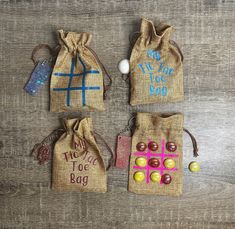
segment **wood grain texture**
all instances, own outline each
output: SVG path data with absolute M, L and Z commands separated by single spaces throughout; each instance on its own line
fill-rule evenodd
M 86 1 L 50 0 L 1 0 L 0 5 L 0 86 L 0 107 L 0 228 L 120 228 L 235 228 L 235 146 L 234 142 L 235 130 L 235 76 L 235 0 L 180 0 L 176 1 L 160 0 L 124 1 L 118 0 Z M 96 131 L 102 134 L 114 149 L 117 132 L 123 129 L 131 115 L 137 111 L 180 111 L 185 113 L 185 126 L 193 132 L 198 139 L 201 169 L 199 174 L 191 174 L 187 169 L 187 165 L 192 159 L 192 147 L 188 137 L 184 135 L 184 194 L 179 198 L 137 195 L 127 192 L 127 171 L 112 169 L 109 173 L 108 186 L 109 192 L 105 194 L 87 193 L 57 193 L 50 190 L 50 165 L 40 166 L 30 157 L 30 151 L 34 145 L 59 125 L 59 118 L 80 116 L 81 113 L 48 113 L 48 87 L 44 87 L 38 96 L 34 98 L 25 93 L 22 88 L 28 78 L 33 66 L 30 60 L 31 51 L 36 44 L 41 43 L 55 44 L 55 31 L 62 28 L 68 31 L 86 31 L 93 34 L 92 46 L 111 74 L 114 82 L 106 104 L 107 112 L 84 114 L 92 117 Z M 184 54 L 185 98 L 184 103 L 129 107 L 128 102 L 128 86 L 121 80 L 121 76 L 116 67 L 119 60 L 128 57 L 129 49 L 128 35 L 137 30 L 139 21 L 142 16 L 158 21 L 165 21 L 175 26 L 176 30 L 173 38 L 180 46 Z

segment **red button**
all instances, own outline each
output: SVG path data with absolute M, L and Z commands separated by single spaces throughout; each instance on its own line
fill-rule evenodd
M 144 142 L 139 142 L 136 147 L 138 151 L 146 151 L 144 150 L 148 147 L 147 146 Z
M 163 176 L 162 174 L 161 181 L 165 184 L 170 184 L 172 180 L 171 176 L 168 174 L 164 174 Z
M 177 147 L 175 143 L 173 142 L 167 142 L 166 147 L 168 151 L 172 152 L 176 151 Z
M 150 166 L 154 168 L 155 168 L 159 167 L 160 163 L 159 159 L 155 158 L 151 158 L 148 163 L 149 165 Z
M 148 148 L 152 151 L 156 151 L 158 148 L 158 144 L 155 142 L 151 142 L 148 144 Z

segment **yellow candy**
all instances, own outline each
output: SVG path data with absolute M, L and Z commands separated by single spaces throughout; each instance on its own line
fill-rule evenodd
M 172 159 L 168 159 L 164 160 L 164 166 L 169 169 L 171 169 L 175 167 L 175 161 Z
M 145 174 L 143 172 L 137 171 L 139 172 L 135 172 L 134 176 L 134 180 L 137 182 L 140 182 L 144 180 L 145 178 Z
M 146 158 L 142 157 L 138 157 L 135 162 L 136 164 L 137 165 L 142 167 L 146 166 L 147 162 Z
M 190 163 L 189 166 L 189 170 L 192 172 L 196 172 L 200 171 L 200 165 L 196 162 L 194 161 Z
M 154 182 L 160 182 L 161 178 L 161 175 L 157 172 L 152 172 L 150 177 L 153 183 Z

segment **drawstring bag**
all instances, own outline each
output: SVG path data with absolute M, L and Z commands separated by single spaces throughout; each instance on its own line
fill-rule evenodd
M 110 77 L 103 65 L 94 51 L 88 47 L 91 41 L 91 34 L 70 32 L 66 33 L 62 30 L 58 30 L 59 38 L 59 42 L 61 47 L 51 76 L 50 93 L 50 110 L 58 112 L 84 110 L 88 111 L 97 110 L 101 111 L 105 110 L 104 103 L 104 99 L 107 91 L 111 85 L 112 82 Z M 103 70 L 110 80 L 108 85 L 104 85 L 104 79 Z
M 189 131 L 183 128 L 183 114 L 179 113 L 170 114 L 148 113 L 138 113 L 136 120 L 136 128 L 132 138 L 132 142 L 129 169 L 129 185 L 128 187 L 129 191 L 139 194 L 150 194 L 163 195 L 178 196 L 182 194 L 183 178 L 183 165 L 182 161 L 183 157 L 183 141 L 182 137 L 184 129 L 188 133 L 192 140 L 194 149 L 194 157 L 198 156 L 197 142 L 193 136 Z
M 76 119 L 64 120 L 65 132 L 61 136 L 56 143 L 54 147 L 53 159 L 52 174 L 52 189 L 57 190 L 64 190 L 84 192 L 99 192 L 103 193 L 107 191 L 107 175 L 106 171 L 110 168 L 113 158 L 112 150 L 108 146 L 106 142 L 104 141 L 100 135 L 94 133 L 92 127 L 92 122 L 90 118 L 85 118 L 81 120 Z M 96 140 L 95 135 L 99 136 L 105 143 L 111 153 L 111 157 L 108 165 L 106 169 L 99 147 Z
M 93 131 L 92 124 L 92 120 L 89 118 L 85 118 L 81 120 L 74 118 L 76 119 L 64 119 L 64 128 L 56 129 L 40 143 L 36 144 L 31 152 L 37 159 L 39 164 L 44 164 L 52 159 L 52 189 L 57 190 L 63 190 L 85 192 L 107 192 L 107 175 L 106 171 L 110 168 L 113 162 L 113 152 L 104 139 L 97 133 Z M 105 166 L 101 152 L 97 144 L 96 136 L 100 138 L 111 154 L 107 166 Z
M 174 30 L 174 27 L 164 24 L 160 24 L 155 27 L 152 21 L 142 18 L 140 30 L 140 34 L 133 47 L 130 59 L 130 71 L 131 93 L 130 103 L 132 106 L 141 104 L 162 103 L 182 101 L 184 97 L 183 82 L 183 56 L 179 48 L 176 43 L 170 40 L 171 35 Z

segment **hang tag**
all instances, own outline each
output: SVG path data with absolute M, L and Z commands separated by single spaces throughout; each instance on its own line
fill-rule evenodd
M 131 137 L 129 136 L 122 135 L 118 135 L 117 138 L 116 156 L 116 160 L 115 167 L 122 169 L 128 168 L 130 152 L 131 152 Z
M 49 78 L 51 74 L 52 70 L 51 61 L 47 60 L 43 60 L 37 62 L 33 71 L 29 79 L 24 88 L 26 92 L 33 96 L 35 96 L 40 89 L 45 83 Z
M 56 130 L 55 130 L 42 141 L 42 142 L 35 145 L 32 151 L 32 155 L 35 156 L 38 161 L 39 164 L 43 164 L 51 160 L 52 154 L 54 147 L 54 146 L 56 142 L 64 132 L 64 130 L 62 129 L 58 129 Z

